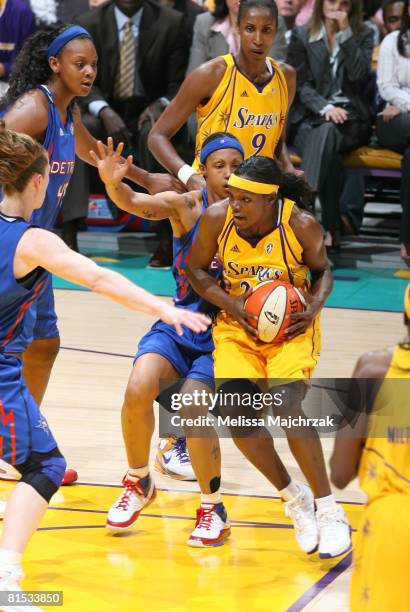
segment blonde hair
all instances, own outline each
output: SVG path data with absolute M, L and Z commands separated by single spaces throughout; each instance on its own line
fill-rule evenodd
M 0 119 L 0 183 L 6 195 L 23 192 L 32 176 L 37 173 L 44 175 L 44 172 L 48 162 L 47 154 L 43 146 L 29 136 L 6 129 L 4 121 Z

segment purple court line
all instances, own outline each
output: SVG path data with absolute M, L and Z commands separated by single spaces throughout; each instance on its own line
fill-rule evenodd
M 288 524 L 252 521 L 237 520 L 233 519 L 230 523 L 236 527 L 245 527 L 266 528 L 289 529 L 293 529 L 293 525 Z M 183 520 L 195 520 L 195 518 L 190 516 L 155 514 L 141 513 L 140 516 L 152 518 L 163 518 Z M 102 514 L 106 514 L 106 510 L 98 510 L 74 508 L 60 507 L 49 507 L 49 510 L 54 510 L 74 512 L 81 512 Z M 358 530 L 352 529 L 353 533 Z
M 105 524 L 103 525 L 86 525 L 70 526 L 66 526 L 46 527 L 38 528 L 37 531 L 54 530 L 58 530 L 79 529 L 87 529 L 102 528 L 106 528 Z
M 266 499 L 280 499 L 279 496 L 268 495 L 248 494 L 243 494 L 223 492 L 222 494 L 223 496 L 244 497 Z M 81 482 L 77 482 L 71 486 L 78 486 L 76 485 L 87 486 L 106 487 L 113 488 L 123 488 L 122 485 L 107 484 L 101 483 Z M 162 488 L 157 488 L 157 491 L 178 492 L 183 493 L 196 494 L 200 491 L 180 489 Z M 349 505 L 354 505 L 365 506 L 364 502 L 346 501 L 336 501 L 339 503 Z
M 93 513 L 97 513 L 102 514 L 100 513 L 106 514 L 106 510 L 85 509 L 78 508 L 60 507 L 55 507 L 49 506 L 48 509 L 51 510 L 63 511 L 78 512 Z
M 236 520 L 232 520 L 231 523 L 237 527 L 248 527 L 271 528 L 293 529 L 292 525 L 287 524 L 264 522 Z M 99 510 L 74 508 L 60 507 L 49 507 L 49 510 L 54 510 L 74 512 L 81 512 L 102 514 L 106 514 L 106 510 Z M 141 513 L 140 516 L 152 518 L 163 518 L 183 520 L 195 520 L 195 518 L 190 516 L 169 515 Z
M 313 585 L 293 604 L 285 612 L 299 612 L 305 608 L 314 598 L 338 577 L 352 564 L 352 552 L 350 552 L 324 575 L 320 580 Z
M 60 349 L 72 351 L 90 353 L 104 355 L 120 357 L 131 358 L 135 357 L 135 355 L 121 354 L 110 352 L 96 350 L 88 349 L 75 348 L 75 347 L 60 346 Z

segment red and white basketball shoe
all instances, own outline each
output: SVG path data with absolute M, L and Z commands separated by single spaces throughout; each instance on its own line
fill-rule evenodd
M 131 528 L 138 518 L 142 509 L 150 504 L 156 498 L 156 491 L 154 483 L 149 476 L 133 481 L 129 479 L 126 474 L 123 480 L 124 490 L 108 512 L 106 524 L 107 529 L 113 532 L 121 532 Z
M 177 439 L 173 438 L 164 438 L 159 441 L 155 462 L 155 469 L 163 474 L 178 480 L 192 481 L 196 480 L 186 445 L 186 438 L 182 437 Z
M 223 545 L 224 541 L 229 537 L 231 532 L 230 525 L 226 510 L 223 503 L 213 504 L 209 504 L 203 503 L 197 511 L 196 525 L 188 541 L 188 545 L 192 547 L 207 547 Z
M 300 492 L 292 499 L 284 503 L 285 512 L 286 516 L 290 517 L 294 525 L 295 535 L 298 545 L 305 553 L 310 554 L 316 551 L 319 543 L 319 531 L 316 519 L 313 493 L 309 487 L 303 484 L 299 484 Z

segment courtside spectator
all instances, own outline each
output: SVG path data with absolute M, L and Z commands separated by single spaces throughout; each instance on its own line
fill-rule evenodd
M 91 33 L 98 55 L 98 74 L 92 90 L 85 102 L 83 121 L 93 135 L 104 141 L 109 134 L 116 142 L 123 141 L 127 149 L 136 154 L 139 165 L 148 171 L 161 171 L 160 167 L 149 152 L 146 142 L 149 131 L 179 87 L 184 77 L 188 56 L 184 19 L 181 13 L 161 6 L 151 0 L 111 0 L 101 6 L 78 17 L 76 21 Z M 64 203 L 64 208 L 71 217 L 71 234 L 76 234 L 79 220 L 87 215 L 89 191 L 89 171 L 80 161 L 76 166 L 72 182 Z M 160 236 L 161 252 L 157 253 L 153 263 L 157 267 L 169 266 L 172 259 L 172 238 L 166 231 Z M 66 236 L 68 241 L 74 236 Z
M 387 35 L 381 45 L 377 69 L 377 83 L 380 95 L 387 105 L 383 113 L 377 118 L 377 134 L 380 144 L 384 147 L 403 154 L 402 167 L 401 194 L 401 202 L 403 209 L 400 226 L 400 255 L 410 265 L 410 29 L 409 0 L 406 0 L 404 5 L 403 22 L 399 31 L 395 31 Z
M 286 61 L 297 69 L 297 94 L 290 115 L 290 139 L 303 158 L 302 167 L 311 186 L 318 191 L 322 209 L 322 223 L 326 233 L 326 247 L 333 249 L 340 247 L 340 202 L 345 176 L 340 154 L 368 143 L 371 131 L 370 113 L 362 94 L 361 85 L 369 75 L 374 34 L 363 24 L 360 0 L 316 0 L 312 20 L 308 25 L 293 29 Z
M 292 29 L 296 26 L 296 19 L 304 4 L 305 4 L 305 0 L 277 0 L 278 11 L 280 16 L 284 19 L 286 26 L 286 40 L 287 44 L 289 43 Z

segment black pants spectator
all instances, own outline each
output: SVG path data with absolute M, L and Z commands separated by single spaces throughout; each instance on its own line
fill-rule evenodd
M 402 172 L 401 187 L 401 202 L 403 210 L 400 226 L 400 243 L 410 246 L 410 113 L 408 112 L 399 115 L 386 123 L 380 115 L 377 120 L 377 136 L 381 146 L 403 154 L 403 158 L 401 168 Z
M 322 223 L 325 229 L 331 231 L 339 230 L 340 222 L 340 199 L 344 185 L 345 177 L 341 154 L 368 143 L 370 137 L 371 129 L 369 122 L 358 120 L 351 120 L 339 125 L 324 121 L 317 125 L 304 120 L 298 127 L 292 142 L 303 158 L 302 167 L 310 184 L 318 193 L 322 209 Z

